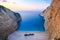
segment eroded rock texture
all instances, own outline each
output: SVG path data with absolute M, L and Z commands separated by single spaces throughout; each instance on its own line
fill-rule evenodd
M 52 4 L 45 10 L 43 11 L 41 15 L 44 16 L 45 20 L 45 25 L 44 23 L 45 27 L 45 30 L 48 32 L 49 36 L 49 40 L 59 40 L 60 38 L 60 0 L 53 0 Z
M 20 19 L 21 21 L 21 18 L 19 14 L 20 13 L 16 13 L 0 5 L 0 40 L 6 40 L 6 37 L 11 33 L 15 31 L 18 27 L 17 28 L 17 23 Z

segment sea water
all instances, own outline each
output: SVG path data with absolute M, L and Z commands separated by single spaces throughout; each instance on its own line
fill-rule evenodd
M 19 11 L 20 14 L 22 18 L 22 19 L 21 23 L 19 20 L 18 25 L 18 30 L 8 36 L 7 40 L 48 40 L 48 34 L 45 32 L 43 31 L 45 31 L 44 26 L 44 20 L 45 22 L 44 18 L 45 17 L 43 17 L 40 15 L 38 15 L 42 12 L 38 11 Z M 23 36 L 26 34 L 31 34 L 31 33 L 35 35 L 31 36 Z
M 45 31 L 44 26 L 44 21 L 45 21 L 43 16 L 39 15 L 41 12 L 42 11 L 18 11 L 20 14 L 22 19 L 21 23 L 19 20 L 18 24 L 18 28 L 19 27 L 17 31 L 43 31 L 41 32 Z

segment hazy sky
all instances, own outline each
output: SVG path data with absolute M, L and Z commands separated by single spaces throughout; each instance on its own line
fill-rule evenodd
M 15 10 L 40 10 L 45 9 L 48 5 L 49 7 L 49 5 L 51 2 L 51 0 L 0 0 L 0 5 L 3 5 L 8 8 Z

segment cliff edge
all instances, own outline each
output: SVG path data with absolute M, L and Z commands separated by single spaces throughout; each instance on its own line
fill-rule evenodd
M 16 13 L 7 8 L 5 8 L 5 7 L 0 5 L 0 40 L 6 40 L 7 36 L 13 32 L 18 28 L 17 23 L 17 22 L 21 20 L 21 17 L 19 13 Z
M 48 32 L 49 36 L 49 40 L 60 40 L 60 0 L 53 0 L 53 1 L 49 7 L 46 7 L 48 8 L 44 10 L 41 14 L 43 17 L 44 15 L 45 21 L 45 25 L 44 23 L 45 27 L 45 30 Z

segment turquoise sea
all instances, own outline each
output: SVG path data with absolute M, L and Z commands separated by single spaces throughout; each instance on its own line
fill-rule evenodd
M 17 31 L 39 31 L 44 32 L 45 31 L 44 26 L 44 20 L 45 22 L 44 18 L 45 17 L 43 17 L 40 15 L 38 15 L 42 12 L 40 11 L 18 11 L 20 14 L 22 18 L 22 19 L 21 23 L 19 20 L 18 24 L 18 28 L 19 27 Z

